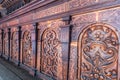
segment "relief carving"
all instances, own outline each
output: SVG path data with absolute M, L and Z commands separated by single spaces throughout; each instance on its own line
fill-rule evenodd
M 8 36 L 5 32 L 4 37 L 4 53 L 7 57 L 8 55 Z
M 12 36 L 12 51 L 11 58 L 16 61 L 17 59 L 18 61 L 18 49 L 19 51 L 18 46 L 18 36 L 17 32 L 14 32 Z
M 80 66 L 78 74 L 79 72 L 80 74 L 80 80 L 117 80 L 118 74 L 117 75 L 118 67 L 117 69 L 118 63 L 117 65 L 118 61 L 118 48 L 119 50 L 118 43 L 118 38 L 114 30 L 113 30 L 109 27 L 105 25 L 100 24 L 96 24 L 96 25 L 89 26 L 83 33 L 82 37 L 81 38 L 81 49 L 79 55 L 80 53 L 80 57 L 79 62 L 80 62 L 78 66 Z
M 31 63 L 32 59 L 31 53 L 32 51 L 32 45 L 30 32 L 26 31 L 24 34 L 23 41 L 23 64 L 28 65 L 26 66 L 31 66 L 33 64 Z
M 43 33 L 42 42 L 42 72 L 43 72 L 49 76 L 54 77 L 52 78 L 56 78 L 57 77 L 57 73 L 58 59 L 58 51 L 57 47 L 59 46 L 59 40 L 58 40 L 56 32 L 52 29 L 48 29 L 44 31 L 46 32 Z

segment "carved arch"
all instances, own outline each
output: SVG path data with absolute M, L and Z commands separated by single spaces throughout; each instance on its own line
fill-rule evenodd
M 41 64 L 41 71 L 47 75 L 54 78 L 55 80 L 57 77 L 57 73 L 58 59 L 58 48 L 57 48 L 59 45 L 58 35 L 54 29 L 50 28 L 46 29 L 43 33 L 42 38 L 42 53 L 41 57 L 42 55 Z
M 18 49 L 19 51 L 18 47 L 19 49 L 18 44 L 18 33 L 17 32 L 13 32 L 12 35 L 11 40 L 12 40 L 11 44 L 12 42 L 11 46 L 12 50 L 11 48 L 11 59 L 14 61 L 18 61 Z
M 32 64 L 32 46 L 31 35 L 29 31 L 25 31 L 23 35 L 23 45 L 22 49 L 23 47 L 22 52 L 23 50 L 22 55 L 22 62 L 24 65 L 31 66 Z
M 118 76 L 118 61 L 119 47 L 118 43 L 119 45 L 118 35 L 115 29 L 112 27 L 106 24 L 93 24 L 84 29 L 80 35 L 79 39 L 78 50 L 78 57 L 79 55 L 78 62 L 78 79 L 81 80 L 117 80 Z
M 4 55 L 7 56 L 8 56 L 8 34 L 6 33 L 4 33 Z

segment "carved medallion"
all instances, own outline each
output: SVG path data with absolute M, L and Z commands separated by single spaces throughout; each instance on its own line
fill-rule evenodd
M 54 78 L 58 77 L 57 76 L 57 71 L 58 59 L 57 61 L 58 55 L 58 51 L 57 46 L 59 45 L 59 41 L 57 37 L 57 35 L 55 31 L 51 29 L 49 29 L 45 30 L 45 31 L 42 38 L 43 42 L 42 40 L 42 72 L 48 75 L 49 76 L 53 77 Z
M 23 41 L 23 64 L 28 65 L 26 66 L 31 66 L 32 56 L 31 57 L 32 50 L 32 46 L 31 37 L 30 33 L 26 31 L 24 34 Z
M 81 50 L 79 54 L 80 54 L 80 57 L 81 55 L 79 62 L 81 63 L 77 66 L 81 66 L 79 72 L 80 70 L 80 80 L 117 80 L 117 75 L 118 77 L 117 71 L 118 71 L 117 67 L 118 63 L 117 65 L 118 57 L 118 38 L 115 31 L 110 28 L 109 26 L 98 24 L 94 25 L 93 25 L 89 27 L 84 31 L 83 30 L 83 34 L 81 38 L 81 47 L 80 51 Z

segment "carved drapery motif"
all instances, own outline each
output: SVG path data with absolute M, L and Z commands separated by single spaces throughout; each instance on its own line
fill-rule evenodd
M 96 24 L 96 25 L 89 26 L 85 31 L 84 30 L 81 38 L 80 40 L 81 40 L 80 54 L 79 52 L 80 57 L 79 60 L 80 64 L 77 66 L 80 66 L 79 72 L 77 72 L 81 74 L 79 75 L 78 75 L 81 80 L 117 80 L 117 77 L 118 73 L 117 75 L 118 68 L 117 70 L 118 51 L 119 47 L 118 46 L 118 38 L 114 30 L 113 30 L 109 27 L 105 25 L 100 24 Z
M 32 62 L 32 56 L 31 55 L 32 51 L 32 47 L 31 36 L 30 32 L 26 31 L 24 34 L 23 41 L 23 64 L 28 65 L 26 66 L 31 66 L 32 65 L 31 60 Z
M 6 32 L 4 35 L 4 53 L 7 57 L 8 55 L 8 34 Z
M 57 48 L 59 44 L 59 42 L 57 34 L 55 31 L 56 30 L 50 29 L 49 29 L 45 30 L 45 32 L 43 33 L 42 42 L 42 72 L 43 72 L 49 76 L 53 77 L 54 78 L 58 77 L 57 76 L 57 72 L 58 58 L 58 49 Z
M 14 32 L 12 36 L 12 49 L 11 58 L 16 61 L 17 59 L 18 61 L 18 49 L 19 51 L 18 44 L 18 36 L 17 32 Z

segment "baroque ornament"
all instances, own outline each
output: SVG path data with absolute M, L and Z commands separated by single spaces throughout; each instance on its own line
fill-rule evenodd
M 117 80 L 118 73 L 117 75 L 118 68 L 117 70 L 118 63 L 117 65 L 118 59 L 118 48 L 119 50 L 118 42 L 118 38 L 115 31 L 113 30 L 109 27 L 105 25 L 97 24 L 95 25 L 93 25 L 87 28 L 87 30 L 85 30 L 81 38 L 82 39 L 81 44 L 81 52 L 80 57 L 81 55 L 80 63 L 81 67 L 79 71 L 80 71 L 80 79 L 83 80 Z
M 31 54 L 32 50 L 32 45 L 30 32 L 25 32 L 24 36 L 23 45 L 23 64 L 30 66 L 31 64 L 32 58 Z
M 53 77 L 54 78 L 58 77 L 57 76 L 57 71 L 58 59 L 57 61 L 58 57 L 58 49 L 57 48 L 59 44 L 59 39 L 58 41 L 57 35 L 55 31 L 51 29 L 49 29 L 45 30 L 45 31 L 42 38 L 43 42 L 42 40 L 42 51 L 43 49 L 42 54 L 42 72 L 43 72 L 49 76 Z

